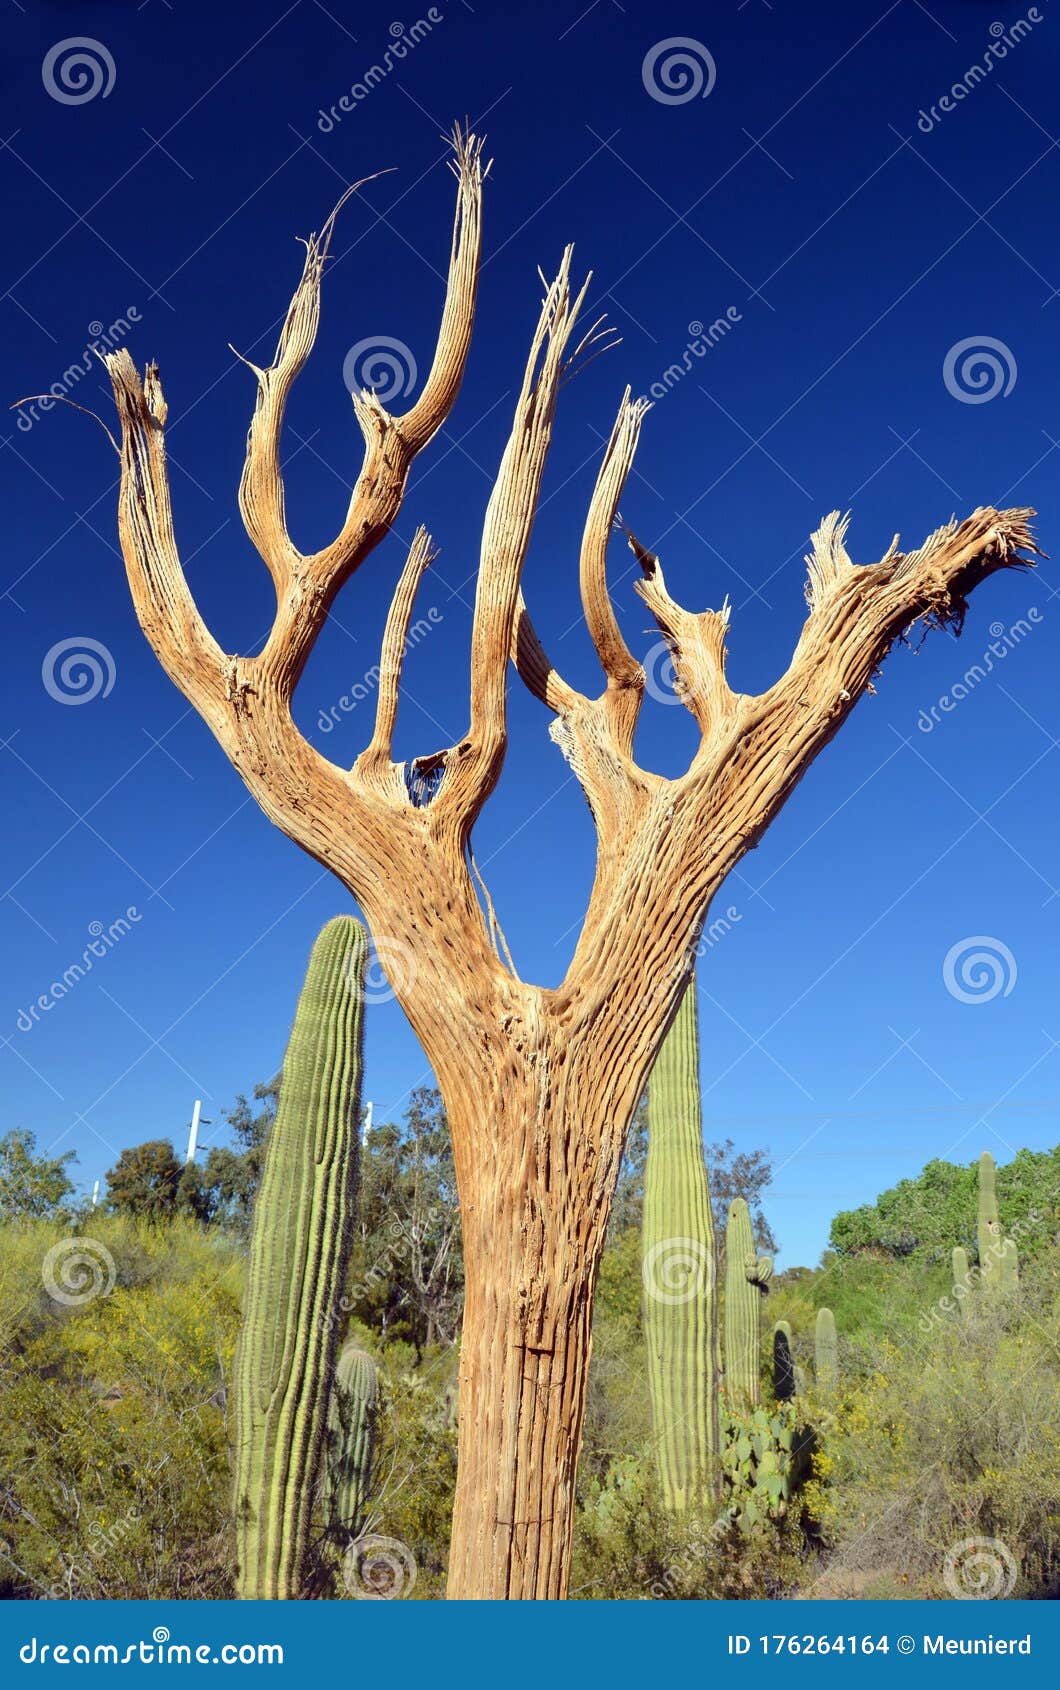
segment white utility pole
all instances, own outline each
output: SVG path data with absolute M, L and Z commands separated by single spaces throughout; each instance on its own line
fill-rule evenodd
M 100 1181 L 96 1178 L 93 1188 L 91 1202 L 93 1208 L 98 1205 L 100 1185 Z
M 194 1162 L 198 1146 L 198 1134 L 200 1125 L 209 1125 L 213 1123 L 209 1120 L 201 1118 L 202 1100 L 195 1100 L 189 1134 L 186 1158 L 186 1162 L 190 1164 Z
M 364 1116 L 362 1128 L 362 1145 L 367 1144 L 368 1136 L 371 1130 L 373 1123 L 373 1114 L 374 1106 L 372 1101 L 368 1101 L 364 1107 Z

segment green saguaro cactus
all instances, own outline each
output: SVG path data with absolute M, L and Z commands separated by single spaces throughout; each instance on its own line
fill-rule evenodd
M 828 1307 L 821 1307 L 817 1313 L 815 1327 L 815 1376 L 818 1387 L 826 1393 L 835 1389 L 838 1373 L 838 1344 L 835 1318 L 833 1313 Z
M 962 1246 L 953 1247 L 951 1255 L 951 1266 L 954 1296 L 962 1319 L 966 1318 L 969 1312 L 969 1301 L 971 1293 L 971 1283 L 969 1277 L 969 1264 L 967 1252 Z
M 702 1141 L 698 1062 L 699 1052 L 695 979 L 689 984 L 651 1074 L 648 1091 L 648 1139 L 642 1227 L 643 1322 L 648 1354 L 649 1393 L 656 1458 L 664 1502 L 671 1511 L 680 1513 L 693 1507 L 715 1487 L 719 1455 L 718 1338 L 714 1227 Z
M 337 1361 L 328 1418 L 327 1486 L 329 1525 L 345 1549 L 363 1530 L 366 1501 L 371 1487 L 378 1403 L 378 1374 L 374 1360 L 352 1342 L 344 1347 Z
M 978 1249 L 982 1285 L 987 1292 L 995 1294 L 1002 1289 L 1002 1265 L 1004 1257 L 1004 1246 L 996 1196 L 996 1170 L 993 1156 L 985 1150 L 979 1158 L 978 1187 Z
M 336 1313 L 349 1260 L 357 1170 L 359 1102 L 366 932 L 354 918 L 341 916 L 326 924 L 313 948 L 283 1067 L 278 1105 L 254 1212 L 243 1319 L 234 1366 L 235 1429 L 234 1490 L 238 1594 L 245 1599 L 298 1598 L 304 1591 L 314 1500 L 317 1494 L 337 1333 Z
M 730 1205 L 727 1222 L 724 1328 L 725 1388 L 730 1411 L 739 1415 L 757 1407 L 759 1400 L 759 1383 L 761 1303 L 771 1281 L 773 1265 L 771 1258 L 757 1255 L 749 1209 L 744 1199 L 738 1197 Z

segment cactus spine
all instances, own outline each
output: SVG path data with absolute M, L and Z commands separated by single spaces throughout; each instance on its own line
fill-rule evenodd
M 674 1021 L 656 1060 L 648 1088 L 649 1125 L 642 1230 L 643 1321 L 648 1353 L 649 1394 L 656 1456 L 664 1504 L 675 1513 L 694 1507 L 714 1486 L 719 1456 L 718 1339 L 714 1227 L 702 1141 L 696 992 L 694 978 L 686 989 Z
M 337 1362 L 328 1419 L 329 1435 L 327 1469 L 329 1523 L 344 1548 L 363 1530 L 365 1507 L 371 1485 L 378 1402 L 378 1376 L 375 1362 L 353 1342 L 344 1347 Z
M 298 1598 L 308 1577 L 307 1555 L 325 1431 L 336 1338 L 336 1311 L 349 1259 L 357 1170 L 363 991 L 367 938 L 362 925 L 345 915 L 328 922 L 315 942 L 285 1057 L 279 1099 L 254 1213 L 243 1321 L 234 1364 L 235 1427 L 234 1498 L 239 1595 L 246 1599 Z
M 724 1330 L 726 1396 L 731 1412 L 739 1416 L 757 1407 L 759 1400 L 760 1322 L 761 1302 L 772 1276 L 772 1259 L 757 1255 L 749 1210 L 745 1199 L 737 1198 L 730 1205 L 726 1229 L 726 1262 Z
M 790 1401 L 796 1395 L 794 1364 L 792 1350 L 792 1334 L 790 1324 L 786 1321 L 781 1321 L 775 1324 L 773 1335 L 773 1395 L 778 1402 Z
M 838 1346 L 836 1324 L 833 1312 L 825 1306 L 818 1310 L 815 1327 L 815 1376 L 818 1387 L 825 1392 L 831 1392 L 835 1388 L 838 1370 Z

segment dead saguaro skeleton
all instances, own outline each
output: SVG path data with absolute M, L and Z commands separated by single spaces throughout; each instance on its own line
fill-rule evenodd
M 313 238 L 271 365 L 260 370 L 239 499 L 244 524 L 276 583 L 276 622 L 259 656 L 227 655 L 206 628 L 184 578 L 174 535 L 164 440 L 166 405 L 155 366 L 141 380 L 126 350 L 107 355 L 121 424 L 120 536 L 137 616 L 165 670 L 206 721 L 266 814 L 353 892 L 385 957 L 401 956 L 394 986 L 438 1078 L 452 1131 L 463 1221 L 467 1281 L 460 1382 L 460 1458 L 448 1586 L 456 1598 L 556 1598 L 565 1595 L 596 1270 L 628 1123 L 685 985 L 710 899 L 865 691 L 891 645 L 915 622 L 961 622 L 970 589 L 1032 548 L 1027 510 L 981 509 L 936 531 L 919 549 L 856 568 L 844 548 L 845 521 L 827 516 L 810 544 L 807 618 L 788 671 L 760 697 L 733 693 L 724 676 L 728 610 L 689 613 L 669 596 L 657 558 L 629 536 L 644 576 L 637 586 L 670 647 L 679 690 L 702 734 L 688 772 L 669 780 L 639 768 L 631 751 L 646 676 L 622 638 L 608 595 L 604 558 L 645 410 L 624 396 L 595 483 L 581 545 L 580 586 L 586 620 L 607 681 L 598 698 L 574 690 L 549 663 L 530 621 L 520 587 L 562 376 L 600 334 L 574 335 L 585 292 L 572 292 L 569 248 L 546 291 L 484 524 L 471 640 L 469 725 L 460 743 L 406 766 L 391 758 L 402 659 L 417 587 L 433 553 L 427 533 L 416 533 L 384 629 L 374 736 L 351 770 L 336 766 L 306 742 L 292 721 L 292 694 L 335 597 L 397 517 L 412 461 L 445 421 L 457 396 L 471 338 L 480 250 L 482 179 L 479 141 L 455 133 L 456 218 L 437 352 L 418 401 L 403 416 L 392 415 L 368 392 L 353 397 L 366 452 L 338 538 L 309 556 L 287 534 L 279 452 L 285 400 L 313 345 L 334 214 Z M 470 834 L 505 759 L 508 663 L 553 714 L 550 732 L 583 786 L 599 834 L 595 882 L 569 974 L 555 990 L 521 982 L 497 944 L 492 910 L 482 911 L 470 865 Z

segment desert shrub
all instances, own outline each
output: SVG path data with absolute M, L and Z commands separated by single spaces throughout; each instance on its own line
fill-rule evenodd
M 0 1229 L 0 1284 L 6 1289 L 4 1347 L 0 1354 L 0 1595 L 88 1598 L 220 1596 L 230 1594 L 230 1554 L 227 1540 L 228 1482 L 224 1391 L 238 1319 L 241 1264 L 224 1240 L 178 1221 L 163 1229 L 96 1215 L 88 1217 L 88 1234 L 72 1235 L 61 1226 L 43 1222 Z M 92 1262 L 100 1276 L 96 1295 L 65 1303 L 45 1289 L 43 1265 L 57 1246 L 63 1253 L 51 1270 L 52 1283 L 67 1296 L 81 1297 L 94 1281 L 77 1260 Z
M 1055 1594 L 1060 1570 L 1060 1363 L 1055 1338 L 1059 1304 L 1056 1256 L 1041 1259 L 1014 1304 L 979 1296 L 964 1315 L 922 1308 L 920 1323 L 909 1323 L 873 1345 L 874 1370 L 847 1378 L 821 1418 L 810 1504 L 831 1549 L 829 1582 L 837 1593 L 888 1596 L 910 1594 L 950 1598 L 980 1578 L 997 1594 L 1016 1597 Z M 977 1549 L 968 1547 L 972 1539 L 989 1540 Z

